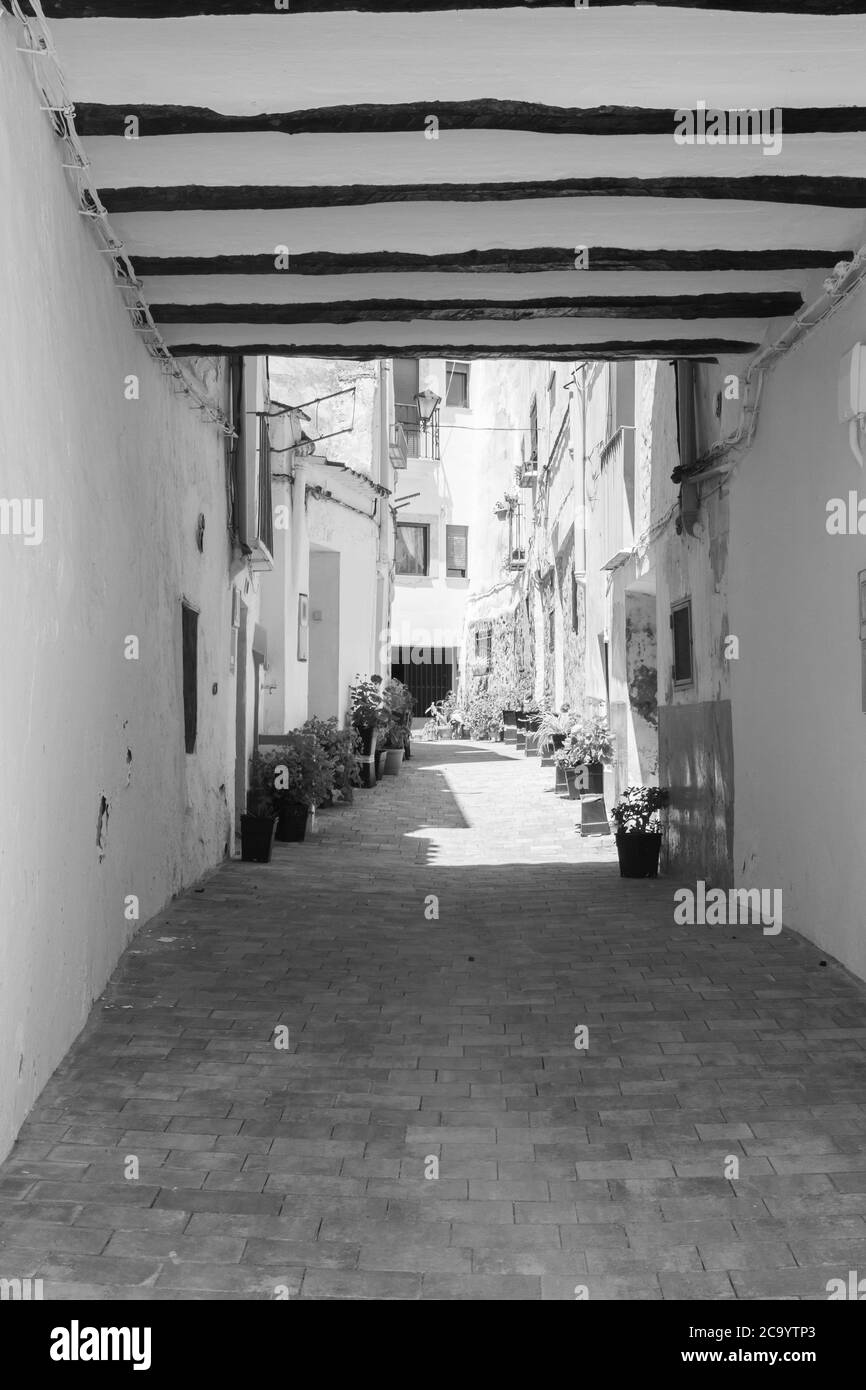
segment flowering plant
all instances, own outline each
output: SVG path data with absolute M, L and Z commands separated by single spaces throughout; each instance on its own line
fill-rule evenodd
M 669 804 L 669 789 L 665 787 L 648 787 L 630 786 L 622 794 L 617 804 L 613 808 L 611 814 L 618 831 L 622 833 L 660 833 L 660 810 Z

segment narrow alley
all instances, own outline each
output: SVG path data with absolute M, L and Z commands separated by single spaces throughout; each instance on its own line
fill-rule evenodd
M 0 1173 L 0 1272 L 44 1279 L 46 1297 L 58 1299 L 824 1299 L 829 1282 L 866 1260 L 866 1106 L 863 1099 L 866 988 L 796 934 L 764 935 L 759 927 L 674 926 L 671 880 L 621 880 L 611 839 L 578 838 L 573 803 L 555 796 L 540 763 L 498 743 L 416 743 L 401 776 L 355 793 L 353 806 L 320 811 L 316 833 L 301 844 L 278 845 L 269 866 L 230 861 L 145 926 L 124 954 L 85 1031 L 45 1088 Z

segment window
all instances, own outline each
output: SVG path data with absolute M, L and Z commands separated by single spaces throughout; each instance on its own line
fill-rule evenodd
M 195 609 L 184 601 L 182 605 L 182 643 L 185 750 L 188 755 L 195 752 L 197 733 L 197 635 L 198 613 Z
M 482 664 L 486 670 L 490 670 L 492 666 L 492 628 L 488 625 L 481 625 L 475 629 L 474 638 L 475 658 L 477 663 Z
M 534 461 L 538 459 L 538 431 L 537 402 L 534 396 L 530 406 L 530 459 Z
M 395 561 L 397 574 L 408 575 L 425 576 L 429 575 L 429 524 L 398 523 L 396 533 Z
M 691 684 L 693 679 L 691 601 L 686 600 L 672 608 L 670 620 L 673 645 L 673 679 L 675 687 Z
M 446 575 L 450 578 L 466 578 L 468 571 L 468 526 L 446 525 Z
M 395 401 L 400 404 L 407 405 L 415 405 L 415 398 L 419 391 L 419 361 L 415 358 L 396 358 L 393 362 L 393 376 Z
M 468 384 L 469 380 L 469 362 L 446 360 L 446 396 L 445 405 L 451 407 L 468 408 L 469 404 Z

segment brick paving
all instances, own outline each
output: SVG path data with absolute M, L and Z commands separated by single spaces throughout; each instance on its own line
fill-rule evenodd
M 672 923 L 673 883 L 620 880 L 611 842 L 578 838 L 573 806 L 551 793 L 553 771 L 498 745 L 421 745 L 401 775 L 318 817 L 318 833 L 302 845 L 277 846 L 270 867 L 230 863 L 147 925 L 128 949 L 86 1029 L 46 1088 L 0 1173 L 0 1278 L 42 1277 L 47 1299 L 568 1299 L 584 1288 L 590 1299 L 822 1299 L 829 1279 L 866 1269 L 866 988 L 792 932 L 766 938 L 758 927 L 686 927 Z M 589 1027 L 588 1051 L 573 1046 L 580 1026 Z

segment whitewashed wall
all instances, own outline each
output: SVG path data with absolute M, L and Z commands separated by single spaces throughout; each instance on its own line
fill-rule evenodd
M 731 632 L 740 638 L 740 659 L 730 662 L 736 797 L 734 867 L 736 884 L 782 889 L 784 921 L 825 948 L 861 977 L 866 977 L 866 898 L 863 871 L 864 828 L 866 824 L 866 715 L 862 711 L 857 575 L 866 567 L 866 536 L 827 534 L 827 504 L 831 499 L 866 498 L 864 475 L 848 448 L 847 426 L 837 420 L 837 382 L 840 360 L 856 342 L 866 340 L 866 292 L 862 291 L 778 365 L 767 380 L 754 445 L 735 472 L 731 492 L 731 524 L 728 578 Z
M 26 546 L 22 536 L 0 535 L 0 651 L 0 756 L 4 788 L 0 825 L 0 1156 L 78 1031 L 137 924 L 124 916 L 125 898 L 137 894 L 142 921 L 218 862 L 226 852 L 233 801 L 233 679 L 229 670 L 230 611 L 223 444 L 219 434 L 176 395 L 133 331 L 104 256 L 100 256 L 65 182 L 57 148 L 21 55 L 14 52 L 17 28 L 0 24 L 0 276 L 5 366 L 0 401 L 0 497 L 43 500 L 44 536 L 41 545 Z M 200 607 L 198 744 L 194 758 L 183 752 L 181 595 Z M 124 637 L 135 634 L 140 641 L 140 660 L 124 660 Z M 102 852 L 96 842 L 101 798 L 109 805 Z M 124 399 L 125 377 L 139 377 L 140 400 Z M 204 554 L 195 547 L 198 513 L 206 519 Z

